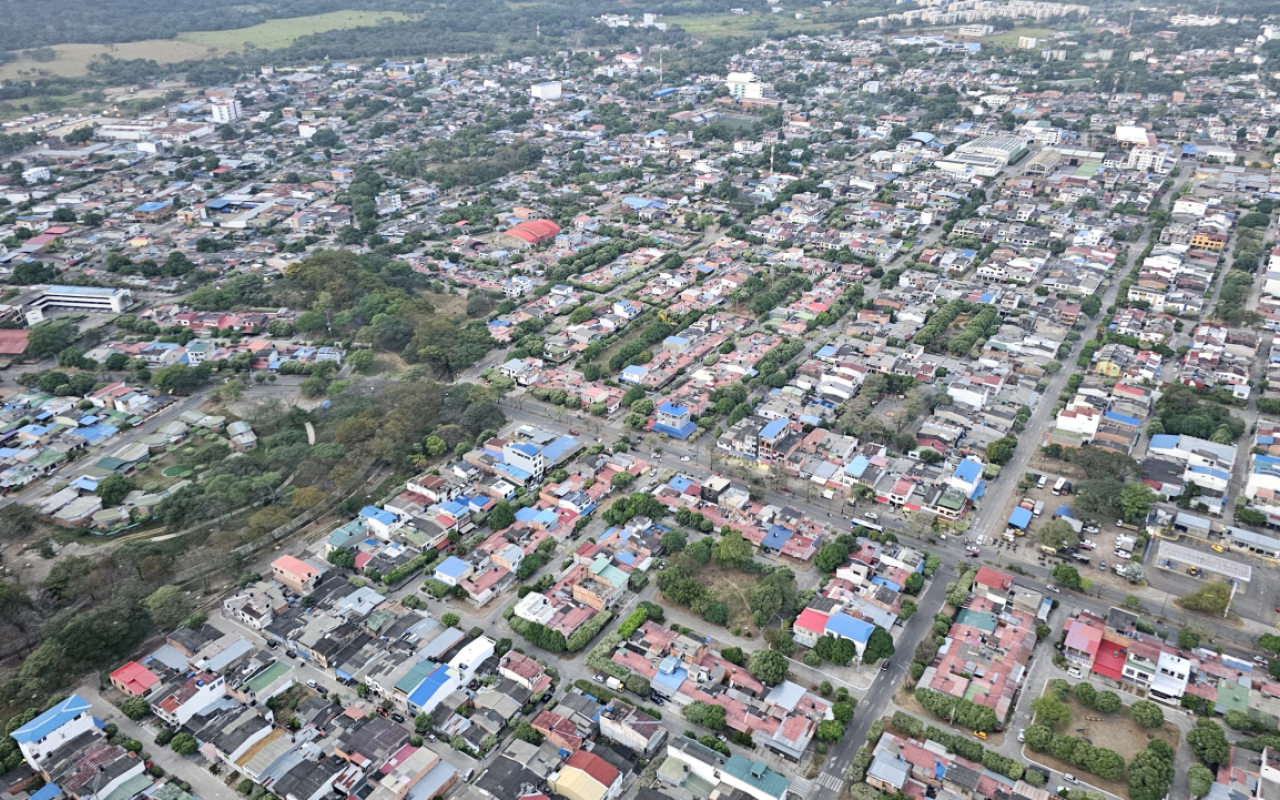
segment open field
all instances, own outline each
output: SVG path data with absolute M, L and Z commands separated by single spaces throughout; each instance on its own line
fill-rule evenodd
M 77 77 L 87 73 L 89 64 L 100 57 L 108 56 L 123 60 L 147 59 L 162 63 L 169 63 L 215 57 L 228 51 L 239 50 L 248 42 L 263 50 L 287 47 L 302 36 L 334 30 L 376 25 L 385 20 L 402 21 L 412 17 L 399 12 L 363 11 L 337 11 L 302 17 L 274 20 L 250 27 L 219 31 L 201 31 L 181 33 L 177 39 L 149 40 L 116 44 L 67 44 L 51 46 L 58 57 L 50 62 L 21 57 L 0 66 L 0 81 L 30 79 L 41 77 Z
M 204 45 L 179 40 L 147 40 L 112 45 L 84 44 L 72 44 L 56 45 L 52 47 L 58 57 L 52 61 L 37 61 L 27 58 L 22 58 L 0 65 L 0 80 L 12 80 L 29 79 L 47 76 L 76 77 L 86 73 L 91 62 L 103 56 L 108 56 L 123 60 L 136 59 L 150 59 L 163 64 L 211 57 L 217 55 L 216 51 Z
M 827 31 L 837 27 L 836 23 L 823 22 L 817 14 L 802 20 L 781 14 L 765 16 L 754 14 L 744 15 L 722 14 L 686 15 L 666 16 L 661 20 L 671 25 L 678 25 L 691 35 L 707 37 L 728 36 L 742 36 L 791 33 L 809 33 Z
M 337 11 L 295 18 L 280 19 L 245 28 L 217 31 L 186 32 L 178 35 L 180 40 L 199 45 L 227 50 L 238 50 L 249 42 L 261 49 L 273 49 L 287 47 L 302 36 L 329 31 L 376 25 L 385 20 L 400 21 L 412 18 L 408 15 L 399 12 L 365 11 Z
M 1025 36 L 1040 38 L 1051 37 L 1054 31 L 1048 28 L 1016 28 L 1012 30 L 980 39 L 984 45 L 995 47 L 1016 48 L 1020 37 Z

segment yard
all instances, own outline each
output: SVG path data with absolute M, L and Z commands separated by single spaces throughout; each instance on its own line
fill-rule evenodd
M 31 79 L 43 76 L 77 77 L 87 73 L 89 64 L 98 59 L 107 56 L 122 60 L 147 59 L 162 63 L 169 63 L 213 57 L 217 53 L 209 47 L 196 42 L 164 39 L 101 45 L 97 44 L 73 44 L 53 45 L 52 50 L 57 54 L 53 61 L 39 61 L 26 57 L 25 51 L 18 59 L 0 65 L 0 81 Z

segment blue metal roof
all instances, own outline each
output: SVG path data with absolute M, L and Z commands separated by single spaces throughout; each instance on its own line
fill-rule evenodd
M 397 521 L 397 517 L 393 514 L 382 509 L 379 509 L 373 506 L 367 506 L 362 508 L 359 515 L 365 518 L 374 520 L 384 525 L 392 525 Z
M 1020 506 L 1014 509 L 1009 518 L 1009 525 L 1021 529 L 1026 529 L 1030 523 L 1032 518 L 1032 512 Z
M 980 477 L 982 467 L 975 461 L 968 458 L 961 460 L 954 473 L 955 477 L 968 483 L 972 483 Z
M 454 556 L 451 556 L 434 568 L 435 573 L 457 580 L 470 568 L 468 563 Z
M 774 525 L 769 530 L 767 534 L 761 543 L 761 546 L 777 550 L 782 548 L 786 543 L 795 533 L 779 525 Z
M 409 696 L 409 702 L 419 708 L 423 708 L 428 701 L 448 682 L 448 666 L 440 665 L 417 686 Z
M 832 615 L 827 622 L 825 633 L 829 635 L 857 642 L 866 642 L 874 629 L 871 624 L 859 619 L 841 613 Z
M 787 424 L 787 419 L 780 418 L 773 420 L 767 424 L 761 432 L 761 437 L 766 438 L 773 438 L 781 434 L 784 430 Z
M 44 738 L 75 718 L 91 709 L 89 702 L 77 695 L 73 694 L 31 721 L 14 731 L 11 736 L 20 743 L 36 742 Z

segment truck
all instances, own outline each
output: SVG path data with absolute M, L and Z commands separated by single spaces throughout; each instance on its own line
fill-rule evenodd
M 1052 493 L 1056 496 L 1062 494 L 1062 490 L 1066 483 L 1066 479 L 1063 477 L 1059 477 L 1053 486 Z
M 606 685 L 610 690 L 621 691 L 624 687 L 623 682 L 615 677 L 609 676 L 606 680 Z
M 1033 511 L 1033 517 L 1040 517 L 1043 511 L 1045 506 L 1044 501 L 1037 501 L 1034 506 Z

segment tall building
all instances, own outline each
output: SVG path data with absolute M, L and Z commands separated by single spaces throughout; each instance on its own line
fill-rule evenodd
M 731 97 L 738 100 L 747 99 L 759 99 L 763 97 L 764 85 L 754 73 L 730 72 L 726 79 L 726 86 Z
M 227 98 L 214 101 L 211 105 L 211 116 L 213 121 L 218 124 L 223 124 L 232 122 L 240 118 L 242 111 L 241 103 L 237 100 L 233 98 Z

